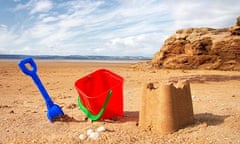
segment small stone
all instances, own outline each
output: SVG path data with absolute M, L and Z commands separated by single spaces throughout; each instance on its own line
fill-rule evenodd
M 79 137 L 80 140 L 84 140 L 88 137 L 86 135 L 82 134 L 80 134 Z
M 89 139 L 90 138 L 94 140 L 96 140 L 100 138 L 100 134 L 97 132 L 93 132 L 89 135 Z
M 77 105 L 72 103 L 73 104 L 68 105 L 67 108 L 68 109 L 73 109 L 77 107 Z
M 83 121 L 87 121 L 88 119 L 88 117 L 84 117 L 83 120 Z
M 87 135 L 90 136 L 90 134 L 94 132 L 92 129 L 88 129 L 87 131 Z
M 147 88 L 151 90 L 154 89 L 155 89 L 154 84 L 153 83 L 149 83 L 147 86 Z
M 8 113 L 13 114 L 15 113 L 14 110 L 12 110 Z
M 97 128 L 97 132 L 105 132 L 106 130 L 107 129 L 103 126 L 101 126 Z
M 136 122 L 136 126 L 139 126 L 139 124 L 140 123 Z

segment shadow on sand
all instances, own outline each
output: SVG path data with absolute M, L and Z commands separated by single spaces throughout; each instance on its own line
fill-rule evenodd
M 87 122 L 87 119 L 83 120 L 78 120 L 73 117 L 71 117 L 65 114 L 65 115 L 60 116 L 55 118 L 54 122 Z
M 203 123 L 205 122 L 206 123 L 210 126 L 215 126 L 220 124 L 223 123 L 226 118 L 230 116 L 228 115 L 215 115 L 211 113 L 201 113 L 199 114 L 195 114 L 194 117 L 195 119 L 195 123 L 199 123 L 197 122 Z
M 169 80 L 171 82 L 176 82 L 180 80 L 186 80 L 190 82 L 203 83 L 207 81 L 218 82 L 225 81 L 236 80 L 240 80 L 240 76 L 238 75 L 184 75 L 186 76 L 170 77 Z
M 138 122 L 139 118 L 139 111 L 126 111 L 125 110 L 124 115 L 120 120 L 122 122 L 128 122 L 129 121 Z
M 230 116 L 228 115 L 217 115 L 210 113 L 199 113 L 194 115 L 195 123 L 206 123 L 210 126 L 213 126 L 218 125 L 224 122 L 224 120 L 228 117 Z M 130 121 L 138 123 L 139 119 L 139 111 L 125 111 L 123 117 L 119 118 L 120 119 L 116 121 L 118 122 L 128 122 Z
M 210 113 L 199 113 L 194 115 L 195 123 L 207 123 L 207 125 L 211 126 L 215 126 L 220 124 L 223 123 L 226 118 L 230 116 L 228 115 L 217 115 Z M 138 124 L 139 118 L 139 111 L 125 111 L 123 117 L 120 117 L 114 118 L 110 120 L 98 120 L 101 121 L 112 123 L 117 123 L 132 122 L 136 122 L 136 126 Z M 55 122 L 59 121 L 62 122 L 87 122 L 88 120 L 89 119 L 81 120 L 77 120 L 72 117 L 68 116 L 69 115 L 65 115 L 60 117 L 59 116 L 56 120 L 55 118 Z
M 122 117 L 113 117 L 112 119 L 108 119 L 100 120 L 98 121 L 102 121 L 110 123 L 121 123 L 130 122 L 134 122 L 138 123 L 139 117 L 139 112 L 137 111 L 125 111 Z
M 100 119 L 96 121 L 93 121 L 86 117 L 85 118 L 84 120 L 78 120 L 65 114 L 65 115 L 57 117 L 56 118 L 54 121 L 55 122 L 89 122 L 87 121 L 96 122 L 98 121 L 99 122 L 116 123 L 120 123 L 129 122 L 129 121 L 136 122 L 137 124 L 139 117 L 139 112 L 137 111 L 125 111 L 123 116 L 121 117 L 114 117 L 111 119 Z
M 230 116 L 228 115 L 217 115 L 210 113 L 199 113 L 194 115 L 195 123 L 206 123 L 210 126 L 213 126 L 218 125 L 224 122 L 224 120 L 228 117 Z M 139 119 L 139 111 L 125 111 L 123 117 L 119 119 L 121 123 L 122 122 L 128 122 L 130 121 L 138 123 Z

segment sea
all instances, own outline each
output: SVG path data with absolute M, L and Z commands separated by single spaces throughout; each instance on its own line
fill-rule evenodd
M 125 63 L 133 63 L 141 61 L 147 61 L 152 59 L 150 57 L 138 56 L 99 56 L 85 55 L 87 56 L 79 55 L 70 55 L 66 56 L 52 55 L 14 55 L 4 54 L 0 54 L 0 61 L 14 61 L 23 59 L 27 57 L 31 57 L 36 60 L 51 61 L 58 61 L 77 62 L 96 62 L 115 63 L 120 63 L 118 62 Z

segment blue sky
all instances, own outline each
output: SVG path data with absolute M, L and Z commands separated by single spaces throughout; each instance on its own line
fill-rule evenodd
M 240 15 L 240 1 L 238 0 L 154 0 L 0 0 L 0 54 L 20 54 L 43 55 L 95 55 L 118 56 L 151 56 L 159 50 L 165 39 L 174 33 L 178 29 L 190 27 L 211 27 L 215 28 L 232 26 L 235 23 L 236 17 Z

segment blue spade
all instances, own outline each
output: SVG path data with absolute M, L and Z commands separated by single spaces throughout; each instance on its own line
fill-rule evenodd
M 48 119 L 52 122 L 54 121 L 56 117 L 64 115 L 64 113 L 61 108 L 61 107 L 56 104 L 54 104 L 47 92 L 42 83 L 40 79 L 37 74 L 37 66 L 33 59 L 30 57 L 29 57 L 22 59 L 18 64 L 23 73 L 24 73 L 32 78 L 35 84 L 36 84 L 44 99 L 47 107 L 47 115 Z M 31 69 L 30 69 L 25 65 L 30 65 L 31 67 Z

